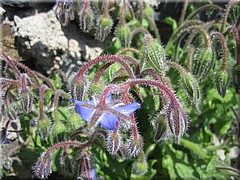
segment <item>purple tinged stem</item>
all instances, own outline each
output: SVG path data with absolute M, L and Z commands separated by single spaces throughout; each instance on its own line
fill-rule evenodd
M 27 71 L 29 74 L 30 75 L 34 78 L 37 84 L 37 86 L 41 86 L 40 85 L 39 81 L 36 75 L 33 73 L 36 73 L 23 64 L 17 61 L 13 61 L 13 63 L 14 63 L 18 66 Z
M 45 91 L 47 88 L 47 86 L 46 85 L 42 85 L 40 89 L 39 100 L 39 120 L 44 120 L 44 97 Z
M 231 30 L 235 39 L 236 45 L 236 64 L 239 65 L 240 65 L 240 41 L 238 31 L 238 29 L 234 26 L 231 27 L 227 30 Z
M 55 121 L 57 122 L 61 121 L 59 120 L 58 111 L 59 98 L 60 94 L 61 96 L 62 94 L 66 96 L 67 95 L 64 91 L 60 89 L 61 90 L 57 90 L 55 94 L 54 101 L 54 111 Z
M 90 61 L 84 65 L 82 67 L 78 72 L 76 76 L 77 79 L 82 79 L 84 74 L 88 69 L 90 67 L 93 65 L 103 61 L 106 61 L 107 60 L 120 63 L 126 70 L 131 78 L 135 78 L 135 76 L 133 72 L 131 67 L 122 59 L 119 57 L 112 55 L 102 55 L 104 56 L 100 56 Z
M 154 80 L 137 79 L 136 79 L 130 79 L 126 82 L 124 83 L 135 84 L 150 85 L 156 86 L 157 87 L 161 90 L 165 92 L 169 97 L 171 101 L 172 106 L 175 108 L 180 106 L 179 103 L 176 98 L 173 92 L 168 88 L 159 82 L 158 82 Z
M 226 40 L 222 33 L 218 32 L 213 32 L 212 35 L 213 35 L 213 39 L 215 38 L 220 39 L 218 40 L 222 43 L 220 43 L 222 47 L 223 52 L 222 55 L 223 53 L 222 58 L 222 63 L 221 70 L 227 70 L 228 56 L 228 49 Z
M 240 6 L 240 2 L 236 1 L 231 1 L 233 2 L 229 2 L 224 14 L 224 16 L 222 22 L 221 32 L 224 32 L 226 23 L 227 23 L 228 15 L 232 7 L 233 6 L 237 5 Z
M 119 26 L 122 27 L 125 25 L 125 20 L 126 8 L 126 4 L 125 0 L 123 2 L 123 4 L 121 8 L 119 22 Z
M 21 73 L 20 72 L 13 62 L 14 61 L 10 59 L 5 53 L 0 50 L 0 54 L 5 58 L 10 65 L 15 71 L 20 78 Z
M 94 82 L 100 81 L 99 80 L 102 75 L 106 70 L 107 68 L 111 66 L 114 62 L 108 62 L 101 67 L 101 68 L 96 74 L 94 78 Z M 136 73 L 138 74 L 140 70 L 140 68 L 139 64 L 137 60 L 129 56 L 121 55 L 117 56 L 123 60 L 128 60 L 133 64 L 134 64 L 136 69 Z
M 22 74 L 21 79 L 22 90 L 23 90 L 27 89 L 26 82 L 26 78 L 27 78 L 26 74 Z

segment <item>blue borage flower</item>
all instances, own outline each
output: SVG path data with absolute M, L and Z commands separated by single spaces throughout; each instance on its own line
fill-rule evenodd
M 81 118 L 87 122 L 89 123 L 91 121 L 92 117 L 96 110 L 81 106 L 84 104 L 92 105 L 97 106 L 98 102 L 98 100 L 94 98 L 92 99 L 94 100 L 86 101 L 80 101 L 73 99 L 71 99 L 72 101 L 75 105 L 75 109 L 76 113 L 80 114 Z M 110 108 L 117 111 L 122 114 L 127 115 L 125 116 L 130 116 L 133 112 L 139 108 L 140 108 L 140 104 L 136 102 L 130 103 L 132 104 L 125 105 L 122 103 L 115 104 L 113 103 L 111 94 L 109 94 L 106 99 L 106 105 Z M 103 112 L 99 119 L 99 122 L 102 127 L 108 130 L 116 130 L 118 127 L 119 123 L 119 119 L 117 115 L 107 112 Z
M 92 180 L 97 180 L 98 179 L 96 175 L 96 170 L 94 169 L 95 170 L 90 170 L 90 174 Z M 88 173 L 84 172 L 84 175 L 80 175 L 77 179 L 78 180 L 82 179 L 86 179 L 90 178 L 89 176 L 88 178 L 86 174 Z
M 90 171 L 91 178 L 94 180 L 97 180 L 96 171 L 95 169 L 91 170 Z

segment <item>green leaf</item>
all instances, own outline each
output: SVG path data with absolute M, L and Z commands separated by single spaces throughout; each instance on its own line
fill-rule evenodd
M 198 179 L 198 178 L 194 176 L 194 170 L 189 164 L 177 163 L 175 165 L 177 172 L 181 178 L 186 179 L 192 179 L 190 180 Z
M 171 180 L 172 179 L 176 179 L 177 177 L 177 176 L 174 165 L 174 161 L 171 156 L 167 154 L 167 155 L 164 156 L 162 161 L 162 165 L 164 169 L 165 167 L 168 171 L 168 174 Z
M 60 165 L 61 151 L 63 150 L 60 149 L 55 150 L 52 154 L 52 161 L 53 159 L 52 164 L 52 168 L 53 172 L 59 170 L 60 170 L 61 166 Z
M 147 29 L 149 25 L 148 21 L 145 19 L 143 19 L 142 24 L 143 28 Z
M 168 17 L 164 19 L 164 22 L 172 26 L 173 32 L 175 32 L 178 27 L 176 20 L 170 17 Z
M 31 163 L 29 164 L 33 165 L 37 162 L 38 158 L 39 157 L 41 153 L 40 150 L 33 149 L 29 148 L 21 148 L 21 151 L 20 149 L 19 155 L 20 159 L 26 163 Z

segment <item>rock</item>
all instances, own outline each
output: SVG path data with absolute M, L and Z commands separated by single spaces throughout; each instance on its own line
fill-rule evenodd
M 18 47 L 19 53 L 25 60 L 34 60 L 37 70 L 44 72 L 50 73 L 53 68 L 57 68 L 66 69 L 63 65 L 71 63 L 79 67 L 79 60 L 86 60 L 94 58 L 100 55 L 102 49 L 103 43 L 98 42 L 92 38 L 81 32 L 77 24 L 71 23 L 66 27 L 62 27 L 55 15 L 52 9 L 51 11 L 45 13 L 41 13 L 31 16 L 23 18 L 19 18 L 18 16 L 14 16 L 15 27 L 14 30 L 16 39 L 16 43 Z M 63 62 L 59 61 L 59 57 L 61 58 Z M 68 63 L 64 63 L 64 61 L 68 61 Z
M 4 8 L 0 7 L 0 24 L 2 24 L 2 23 L 5 18 L 6 10 Z
M 6 11 L 6 10 L 1 7 L 0 8 L 0 16 L 3 16 Z
M 7 6 L 16 7 L 21 7 L 19 8 L 25 7 L 34 6 L 32 5 L 38 1 L 36 0 L 2 0 L 2 4 Z

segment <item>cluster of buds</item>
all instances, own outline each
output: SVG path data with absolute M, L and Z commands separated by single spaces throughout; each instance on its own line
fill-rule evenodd
M 34 171 L 35 176 L 41 179 L 45 179 L 51 174 L 52 170 L 52 158 L 50 153 L 46 152 L 42 154 L 39 158 L 35 166 Z
M 79 15 L 79 20 L 80 30 L 81 28 L 83 32 L 89 32 L 92 28 L 94 21 L 94 15 L 93 11 L 90 6 L 90 2 L 87 0 L 84 5 L 82 9 L 80 10 Z
M 83 149 L 78 161 L 79 161 L 79 168 L 78 175 L 78 179 L 85 179 L 92 180 L 97 179 L 96 176 L 96 171 L 92 169 L 91 170 L 90 156 L 88 150 L 87 152 L 87 148 L 85 148 Z
M 77 130 L 69 140 L 54 145 L 42 154 L 36 164 L 34 171 L 37 177 L 43 179 L 47 177 L 52 171 L 52 151 L 60 147 L 66 148 L 71 145 L 83 148 L 79 160 L 79 178 L 88 179 L 96 179 L 96 171 L 91 168 L 90 159 L 89 155 L 95 139 L 101 136 L 105 138 L 104 143 L 106 143 L 107 151 L 113 156 L 127 158 L 134 158 L 138 159 L 133 165 L 133 173 L 139 174 L 143 174 L 147 172 L 147 161 L 143 149 L 144 139 L 138 130 L 138 120 L 135 116 L 134 112 L 141 108 L 141 102 L 137 102 L 133 97 L 131 91 L 135 91 L 140 98 L 142 93 L 139 90 L 139 86 L 148 86 L 157 89 L 160 97 L 163 98 L 161 114 L 164 118 L 159 118 L 153 126 L 156 132 L 155 141 L 171 138 L 178 140 L 186 133 L 188 121 L 186 114 L 181 103 L 170 88 L 166 80 L 165 66 L 167 65 L 164 51 L 160 45 L 148 35 L 146 38 L 149 47 L 146 52 L 145 60 L 149 61 L 147 69 L 141 69 L 138 61 L 132 57 L 108 55 L 100 56 L 84 64 L 76 74 L 71 79 L 69 86 L 70 93 L 72 97 L 71 100 L 74 106 L 75 113 L 79 114 L 82 120 L 87 123 L 84 133 L 89 137 L 89 142 L 83 143 L 70 141 L 81 131 Z M 43 85 L 38 84 L 39 91 L 39 117 L 37 121 L 37 131 L 42 138 L 46 140 L 50 133 L 57 137 L 65 132 L 66 128 L 60 120 L 58 116 L 58 100 L 60 95 L 64 95 L 67 99 L 70 96 L 62 90 L 55 90 L 53 106 L 54 112 L 54 124 L 49 120 L 44 109 L 44 99 L 46 92 L 51 89 L 51 86 Z M 105 71 L 114 63 L 120 64 L 123 72 L 118 74 L 119 78 L 115 78 L 115 82 L 105 87 L 101 85 L 101 90 L 89 93 L 88 88 L 99 82 Z M 102 66 L 93 81 L 84 75 L 90 67 L 104 61 L 109 61 Z M 62 167 L 67 167 L 67 172 L 72 173 L 72 170 L 65 163 L 69 162 L 68 155 L 62 158 Z M 32 78 L 27 78 L 27 74 L 20 75 L 20 84 L 24 85 Z M 31 101 L 29 101 L 21 106 L 25 108 L 29 106 Z M 148 76 L 153 79 L 137 78 Z M 25 94 L 24 99 L 33 96 Z M 126 77 L 124 81 L 121 80 L 121 75 Z M 30 111 L 26 108 L 25 112 Z M 73 124 L 77 123 L 74 119 Z M 132 63 L 126 63 L 127 60 Z M 26 91 L 24 87 L 22 89 Z
M 70 88 L 71 94 L 74 95 L 71 100 L 74 105 L 75 112 L 80 115 L 81 119 L 87 122 L 87 130 L 94 138 L 99 130 L 103 130 L 106 132 L 105 139 L 107 150 L 112 156 L 128 158 L 133 157 L 140 159 L 133 164 L 133 172 L 137 174 L 143 174 L 147 172 L 147 162 L 143 150 L 143 144 L 144 140 L 138 131 L 137 122 L 134 112 L 140 108 L 140 103 L 135 101 L 129 90 L 136 90 L 139 85 L 155 87 L 159 90 L 159 95 L 164 99 L 163 104 L 163 108 L 155 120 L 154 127 L 156 133 L 154 137 L 156 141 L 172 138 L 178 141 L 186 132 L 188 123 L 187 116 L 183 108 L 181 103 L 171 89 L 169 88 L 165 79 L 165 67 L 167 64 L 163 48 L 154 40 L 147 36 L 147 41 L 150 45 L 147 51 L 146 59 L 151 62 L 148 67 L 152 67 L 157 68 L 152 71 L 147 71 L 144 69 L 135 75 L 133 69 L 122 58 L 129 58 L 126 56 L 111 56 L 107 55 L 98 57 L 83 65 L 73 78 L 76 81 L 71 81 L 69 87 L 74 87 L 77 81 L 82 82 L 80 88 Z M 111 60 L 111 64 L 104 64 L 97 74 L 92 84 L 94 84 L 99 81 L 100 77 L 112 63 L 118 62 L 127 73 L 129 77 L 126 81 L 119 83 L 111 84 L 99 91 L 90 98 L 87 92 L 83 97 L 83 89 L 86 89 L 86 84 L 81 79 L 86 76 L 83 74 L 92 66 L 98 63 L 107 60 Z M 90 167 L 87 172 L 82 168 L 90 166 L 90 165 L 81 166 L 81 176 L 93 176 Z M 148 75 L 150 75 L 154 78 L 153 80 L 136 78 L 137 75 L 141 77 Z M 83 154 L 80 159 L 84 162 L 88 162 Z M 134 58 L 129 57 L 134 63 L 138 63 Z M 160 58 L 155 55 L 160 53 Z M 140 75 L 142 71 L 144 75 Z M 79 98 L 76 94 L 80 94 Z
M 55 13 L 57 18 L 61 23 L 64 27 L 65 26 L 69 23 L 69 21 L 74 19 L 73 2 L 72 0 L 56 0 L 56 2 Z
M 150 25 L 148 30 L 157 32 L 156 26 L 154 20 L 154 11 L 152 7 L 155 3 L 151 4 L 146 1 L 136 3 L 131 3 L 125 0 L 120 2 L 115 1 L 105 0 L 101 2 L 95 2 L 87 0 L 83 0 L 79 2 L 75 2 L 72 0 L 56 0 L 56 4 L 54 10 L 57 18 L 62 25 L 65 26 L 69 23 L 69 21 L 74 19 L 74 11 L 77 11 L 79 18 L 79 26 L 82 31 L 86 33 L 90 33 L 95 32 L 95 38 L 100 41 L 103 42 L 110 33 L 116 21 L 118 21 L 118 24 L 115 29 L 115 35 L 120 41 L 122 47 L 130 47 L 131 41 L 134 33 L 132 33 L 133 29 L 126 21 L 131 21 L 135 22 L 133 26 L 138 27 L 143 21 L 142 17 L 143 15 Z M 141 11 L 134 12 L 135 8 L 131 7 L 135 4 L 139 4 Z M 110 15 L 110 13 L 113 9 L 119 12 Z M 139 22 L 137 22 L 135 17 L 139 17 Z M 142 29 L 140 31 L 148 32 L 147 28 L 146 30 Z

